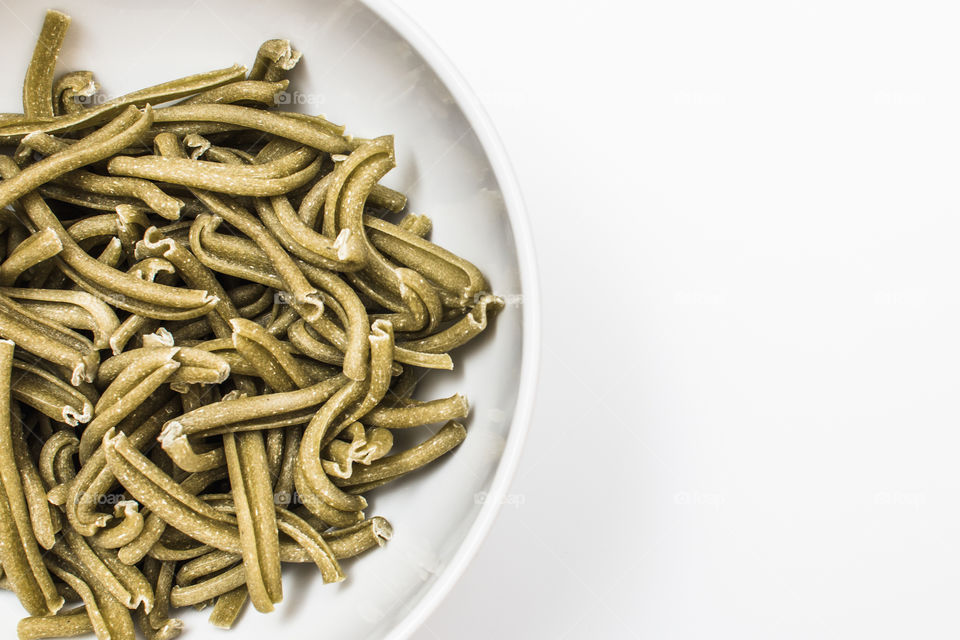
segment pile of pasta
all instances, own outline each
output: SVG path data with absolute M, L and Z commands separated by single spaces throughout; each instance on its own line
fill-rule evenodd
M 183 629 L 171 608 L 212 605 L 211 623 L 230 628 L 247 600 L 264 613 L 282 600 L 281 563 L 316 563 L 324 583 L 344 580 L 340 561 L 382 544 L 392 533 L 385 518 L 364 516 L 367 493 L 428 464 L 463 442 L 468 404 L 462 395 L 426 401 L 411 399 L 417 383 L 429 370 L 454 368 L 449 352 L 477 336 L 503 304 L 474 265 L 427 240 L 432 222 L 425 215 L 405 214 L 406 197 L 378 182 L 396 163 L 391 136 L 360 140 L 322 117 L 275 110 L 299 54 L 283 39 L 263 43 L 250 70 L 237 66 L 174 80 L 107 101 L 96 100 L 97 86 L 90 71 L 53 74 L 70 18 L 52 10 L 45 21 L 24 82 L 22 114 L 0 114 L 0 244 L 0 585 L 13 591 L 29 614 L 17 627 L 22 639 L 95 633 L 101 639 L 134 639 L 137 626 L 149 640 L 173 638 Z M 413 445 L 393 447 L 395 431 L 434 424 Z

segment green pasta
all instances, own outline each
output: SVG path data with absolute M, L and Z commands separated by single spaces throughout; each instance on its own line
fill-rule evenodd
M 235 625 L 246 602 L 266 613 L 283 600 L 283 563 L 313 563 L 325 584 L 346 580 L 348 559 L 385 544 L 394 531 L 387 519 L 363 513 L 375 506 L 370 493 L 452 451 L 464 441 L 469 404 L 461 393 L 438 399 L 413 399 L 417 384 L 429 370 L 453 370 L 451 351 L 482 334 L 504 304 L 474 264 L 428 240 L 434 224 L 426 215 L 408 212 L 406 195 L 380 182 L 396 163 L 393 136 L 354 137 L 325 117 L 281 110 L 299 54 L 286 39 L 267 40 L 256 50 L 249 73 L 242 65 L 187 76 L 104 101 L 92 71 L 55 72 L 70 18 L 52 10 L 46 16 L 23 81 L 23 114 L 0 114 L 0 239 L 0 587 L 12 590 L 28 614 L 17 625 L 21 640 L 94 634 L 99 638 L 171 640 L 184 630 L 174 608 L 212 606 L 209 623 L 224 629 Z M 400 431 L 411 433 L 421 444 L 408 446 Z M 66 597 L 82 605 L 62 610 Z
M 24 115 L 29 118 L 52 118 L 54 114 L 53 94 L 54 88 L 54 71 L 56 62 L 63 44 L 70 21 L 70 17 L 60 12 L 51 10 L 47 12 L 34 52 L 23 83 L 23 103 Z

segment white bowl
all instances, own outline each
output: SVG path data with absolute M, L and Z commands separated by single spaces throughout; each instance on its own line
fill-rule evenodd
M 248 607 L 229 638 L 406 638 L 445 595 L 476 551 L 504 498 L 530 416 L 538 357 L 538 305 L 533 252 L 520 195 L 504 152 L 476 99 L 432 42 L 388 1 L 300 0 L 243 3 L 214 0 L 132 3 L 125 0 L 90 1 L 63 0 L 52 6 L 74 17 L 57 72 L 90 69 L 110 97 L 162 81 L 239 62 L 249 65 L 261 40 L 288 37 L 305 55 L 292 75 L 293 105 L 298 110 L 323 113 L 358 136 L 396 134 L 398 166 L 383 182 L 408 193 L 412 210 L 430 215 L 435 223 L 434 240 L 476 263 L 509 304 L 487 335 L 455 354 L 457 371 L 431 374 L 418 393 L 419 397 L 437 397 L 462 390 L 473 405 L 465 444 L 427 471 L 372 495 L 368 515 L 384 515 L 395 527 L 395 537 L 384 547 L 345 563 L 346 583 L 323 586 L 314 567 L 285 566 L 285 599 L 274 613 L 263 615 Z M 0 8 L 5 61 L 0 80 L 0 112 L 20 112 L 21 83 L 46 6 L 33 0 L 5 0 Z M 0 634 L 10 635 L 23 610 L 12 594 L 0 594 Z M 209 631 L 206 615 L 185 609 L 186 638 L 204 638 Z

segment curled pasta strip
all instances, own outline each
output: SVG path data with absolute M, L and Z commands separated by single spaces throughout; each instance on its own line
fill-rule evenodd
M 114 506 L 114 519 L 119 521 L 112 526 L 106 527 L 96 532 L 91 538 L 96 546 L 107 549 L 117 549 L 124 546 L 132 541 L 142 532 L 144 525 L 144 516 L 139 510 L 139 505 L 136 501 L 128 500 L 121 500 Z
M 134 199 L 141 202 L 159 215 L 170 220 L 178 220 L 185 203 L 167 194 L 152 182 L 135 178 L 111 176 L 103 176 L 84 170 L 76 170 L 58 178 L 57 183 L 91 194 Z M 130 207 L 134 203 L 120 202 Z
M 392 429 L 403 429 L 455 419 L 464 418 L 469 414 L 469 404 L 465 396 L 457 393 L 447 398 L 423 402 L 416 402 L 399 406 L 380 406 L 365 414 L 362 421 L 369 426 L 375 426 Z
M 101 446 L 90 456 L 73 478 L 69 478 L 63 503 L 64 509 L 71 526 L 83 536 L 93 536 L 110 522 L 110 516 L 97 510 L 103 498 L 116 483 L 116 478 L 107 466 L 105 453 Z M 159 394 L 132 412 L 127 418 L 120 423 L 121 431 L 130 432 L 130 439 L 134 447 L 141 447 L 156 437 L 165 421 L 174 416 L 177 410 L 177 402 L 169 400 L 169 395 Z
M 134 609 L 143 604 L 148 612 L 153 605 L 153 591 L 147 580 L 138 569 L 122 563 L 117 559 L 114 551 L 90 545 L 84 537 L 67 525 L 63 530 L 64 540 L 79 564 L 85 567 L 109 593 L 128 609 Z
M 366 386 L 365 395 L 356 406 L 349 408 L 346 416 L 341 419 L 339 425 L 329 430 L 324 436 L 322 442 L 328 444 L 348 425 L 362 418 L 382 400 L 388 390 L 392 376 L 393 352 L 394 345 L 393 327 L 389 322 L 382 320 L 377 320 L 372 323 L 369 339 L 371 359 L 370 373 Z
M 53 118 L 54 114 L 53 98 L 54 78 L 54 70 L 70 21 L 70 17 L 58 11 L 49 10 L 46 14 L 23 85 L 23 102 L 24 116 L 28 118 Z
M 100 405 L 95 408 L 95 417 L 86 427 L 80 438 L 79 456 L 82 463 L 86 462 L 98 447 L 104 434 L 115 426 L 155 393 L 182 364 L 171 359 L 175 353 L 174 349 L 169 349 L 174 353 L 158 354 L 157 360 L 148 360 L 132 363 L 114 380 L 101 397 Z
M 220 163 L 186 159 L 153 156 L 135 157 L 118 156 L 109 161 L 108 170 L 112 175 L 154 180 L 233 195 L 248 196 L 269 196 L 283 194 L 302 186 L 315 177 L 321 168 L 321 160 L 315 158 L 315 153 L 305 147 L 305 159 L 313 158 L 306 164 L 292 162 L 299 160 L 295 153 L 290 154 L 290 161 L 279 160 L 267 165 L 232 166 Z
M 133 638 L 135 633 L 129 609 L 112 594 L 95 573 L 88 568 L 76 555 L 66 542 L 60 541 L 54 549 L 54 553 L 46 557 L 45 561 L 51 572 L 63 581 L 76 592 L 83 602 L 92 627 L 99 640 L 108 640 L 114 638 Z
M 63 430 L 52 433 L 43 444 L 38 462 L 38 470 L 47 492 L 48 501 L 53 505 L 62 506 L 66 501 L 66 492 L 68 483 L 76 476 L 76 470 L 72 464 L 71 460 L 79 445 L 79 439 L 70 431 Z
M 97 384 L 105 385 L 115 380 L 120 373 L 136 363 L 145 359 L 164 357 L 168 352 L 170 360 L 177 362 L 183 366 L 171 376 L 170 382 L 179 382 L 208 384 L 223 382 L 230 373 L 230 363 L 219 355 L 210 351 L 191 347 L 173 347 L 172 338 L 168 346 L 143 347 L 138 349 L 132 349 L 111 357 L 103 362 L 97 376 Z M 209 371 L 212 379 L 190 380 L 189 376 L 204 377 L 203 371 Z M 186 374 L 181 372 L 187 370 Z
M 111 156 L 124 148 L 131 143 L 152 124 L 153 118 L 152 110 L 148 105 L 143 112 L 133 107 L 121 114 L 102 129 L 80 140 L 62 151 L 46 157 L 27 167 L 22 171 L 4 171 L 4 179 L 0 184 L 0 206 L 6 206 L 34 190 L 41 185 L 69 172 Z M 14 161 L 7 156 L 10 167 L 16 167 Z
M 314 266 L 340 271 L 353 271 L 363 268 L 365 260 L 365 254 L 362 242 L 350 229 L 342 229 L 334 240 L 318 233 L 303 222 L 296 211 L 285 196 L 275 196 L 269 200 L 262 198 L 257 199 L 255 203 L 259 214 L 264 223 L 287 250 Z
M 207 315 L 211 328 L 218 337 L 227 337 L 231 332 L 227 322 L 239 313 L 230 297 L 213 275 L 184 245 L 168 237 L 156 227 L 151 227 L 145 230 L 142 240 L 137 244 L 136 254 L 138 258 L 149 257 L 163 257 L 173 264 L 186 283 L 195 288 L 202 288 L 213 293 L 219 300 L 214 308 L 216 315 Z
M 198 472 L 216 469 L 225 465 L 226 459 L 223 447 L 215 446 L 206 449 L 201 452 L 196 451 L 188 436 L 176 428 L 165 429 L 162 435 L 158 438 L 163 449 L 180 469 L 190 472 Z
M 273 107 L 277 102 L 278 96 L 287 90 L 289 84 L 288 80 L 271 81 L 255 80 L 242 80 L 199 93 L 182 101 L 180 105 L 203 104 L 231 104 L 241 102 L 254 102 Z
M 71 72 L 63 75 L 55 84 L 53 94 L 55 115 L 73 114 L 82 110 L 83 106 L 78 99 L 91 97 L 97 93 L 99 87 L 92 72 L 86 70 Z
M 7 287 L 13 284 L 23 272 L 55 256 L 61 252 L 63 247 L 55 231 L 49 228 L 45 228 L 29 237 L 17 246 L 0 265 L 0 286 Z
M 444 305 L 460 308 L 465 308 L 474 303 L 479 295 L 488 289 L 488 285 L 482 273 L 470 262 L 437 245 L 426 240 L 419 234 L 375 217 L 367 215 L 363 220 L 368 239 L 376 248 L 399 263 L 414 269 L 440 287 Z
M 334 509 L 345 512 L 359 512 L 366 506 L 366 502 L 361 496 L 349 496 L 338 489 L 323 470 L 320 455 L 323 441 L 328 429 L 332 427 L 335 420 L 354 402 L 361 398 L 364 392 L 363 382 L 351 381 L 327 401 L 316 414 L 306 428 L 301 443 L 295 475 L 295 485 L 306 506 L 320 518 L 329 517 L 329 513 L 317 504 L 321 502 Z
M 47 500 L 45 487 L 33 457 L 28 449 L 23 426 L 23 420 L 18 406 L 13 404 L 11 428 L 13 452 L 23 489 L 32 528 L 37 542 L 45 549 L 51 549 L 54 545 L 62 524 L 59 513 Z
M 208 122 L 239 126 L 257 130 L 301 143 L 327 153 L 345 153 L 350 149 L 346 139 L 339 135 L 319 128 L 307 121 L 278 114 L 236 105 L 216 104 L 195 104 L 191 105 L 174 106 L 158 109 L 155 119 L 155 123 Z
M 290 352 L 283 347 L 282 343 L 271 335 L 260 325 L 242 318 L 236 318 L 230 321 L 233 332 L 233 343 L 238 352 L 254 366 L 271 388 L 280 391 L 291 391 L 297 388 L 303 388 L 310 385 L 310 379 Z
M 169 640 L 181 634 L 183 627 L 182 620 L 169 617 L 170 599 L 170 593 L 175 566 L 173 562 L 161 562 L 149 557 L 144 563 L 144 575 L 150 582 L 153 588 L 155 596 L 155 603 L 152 609 L 147 613 L 143 608 L 138 608 L 134 613 L 134 617 L 140 630 L 148 640 Z
M 349 442 L 339 439 L 332 440 L 323 451 L 323 466 L 326 473 L 330 476 L 340 478 L 348 478 L 352 475 L 354 462 L 366 465 L 387 455 L 393 445 L 393 435 L 389 430 L 377 427 L 371 428 L 368 432 L 361 423 L 355 422 L 347 427 L 342 434 L 350 438 Z
M 233 373 L 250 377 L 260 377 L 260 371 L 235 350 L 218 345 L 209 347 L 228 363 Z M 336 369 L 296 356 L 295 359 L 308 377 L 311 384 L 325 380 L 336 375 Z M 202 347 L 207 348 L 208 343 L 200 343 Z
M 460 424 L 452 420 L 447 423 L 434 435 L 420 444 L 405 451 L 382 458 L 364 467 L 356 467 L 349 478 L 336 479 L 335 483 L 341 487 L 358 487 L 393 479 L 416 470 L 433 461 L 462 443 L 466 436 L 466 429 Z
M 482 294 L 472 309 L 464 316 L 449 327 L 432 335 L 420 339 L 401 342 L 399 346 L 414 351 L 426 353 L 442 353 L 456 348 L 465 344 L 483 332 L 487 327 L 489 318 L 503 308 L 504 302 L 502 298 L 489 294 Z
M 186 413 L 169 422 L 164 426 L 162 438 L 167 439 L 181 435 L 201 434 L 210 435 L 219 431 L 225 432 L 230 426 L 278 415 L 286 414 L 305 409 L 311 414 L 347 382 L 345 376 L 340 375 L 298 390 L 247 397 L 239 397 L 205 405 Z
M 29 311 L 0 292 L 0 337 L 14 341 L 23 349 L 43 359 L 58 365 L 62 365 L 70 370 L 70 380 L 75 386 L 85 380 L 91 382 L 99 364 L 99 354 L 89 340 L 59 324 L 45 319 Z
M 118 205 L 123 204 L 138 205 L 137 201 L 131 198 L 105 196 L 82 191 L 65 186 L 55 181 L 42 185 L 37 189 L 37 193 L 46 199 L 59 201 L 89 209 L 103 211 L 114 211 Z
M 82 169 L 78 169 L 55 178 L 55 182 L 60 185 L 77 190 L 83 193 L 122 199 L 127 200 L 118 200 L 112 209 L 121 204 L 133 205 L 137 200 L 162 217 L 172 220 L 179 219 L 184 202 L 168 195 L 153 183 L 142 179 L 112 176 L 104 176 Z M 69 141 L 38 132 L 32 134 L 24 139 L 15 155 L 36 151 L 46 155 L 51 155 L 68 150 L 75 141 Z
M 93 332 L 93 346 L 97 349 L 107 348 L 109 338 L 119 327 L 120 323 L 113 309 L 97 297 L 82 291 L 45 289 L 33 289 L 2 287 L 0 293 L 18 301 L 25 308 L 30 309 L 44 317 L 50 317 L 42 311 L 52 305 L 61 305 L 77 310 L 72 317 L 80 323 L 79 318 L 89 318 L 79 326 L 75 327 L 62 323 L 71 328 L 87 329 Z M 65 317 L 70 312 L 62 311 L 60 317 Z M 57 316 L 54 312 L 49 315 Z
M 44 638 L 58 638 L 79 636 L 94 632 L 94 628 L 84 606 L 80 606 L 54 615 L 40 616 L 32 616 L 21 619 L 17 626 L 17 632 L 18 640 L 36 640 Z
M 200 542 L 221 549 L 238 553 L 242 551 L 235 519 L 220 513 L 188 492 L 133 447 L 124 434 L 111 431 L 104 435 L 103 443 L 109 467 L 123 487 L 139 502 L 173 526 Z
M 145 377 L 161 366 L 172 362 L 180 350 L 179 347 L 160 345 L 141 349 L 135 358 L 125 358 L 121 356 L 116 356 L 112 359 L 121 360 L 122 367 L 115 372 L 110 371 L 104 376 L 102 371 L 98 378 L 98 383 L 106 387 L 102 393 L 95 409 L 98 416 L 107 408 L 117 403 Z
M 428 334 L 433 333 L 443 318 L 443 304 L 437 291 L 430 282 L 417 272 L 407 268 L 398 268 L 396 271 L 401 283 L 400 295 L 407 308 L 404 313 L 377 315 L 375 317 L 387 319 L 399 326 L 398 330 Z
M 272 82 L 284 78 L 287 71 L 293 69 L 301 58 L 301 53 L 293 49 L 289 40 L 281 39 L 273 39 L 265 42 L 259 48 L 255 61 L 247 77 L 251 80 L 261 80 Z
M 263 436 L 260 432 L 225 433 L 223 439 L 242 550 L 243 565 L 246 575 L 246 583 L 252 603 L 261 612 L 273 611 L 273 605 L 282 600 L 282 591 L 278 528 Z
M 166 521 L 154 511 L 147 516 L 143 529 L 137 538 L 128 543 L 118 551 L 118 556 L 121 561 L 133 565 L 141 561 L 159 542 L 167 526 Z M 190 495 L 195 495 L 199 493 L 212 483 L 224 478 L 227 472 L 225 466 L 214 470 L 190 474 L 184 479 L 180 486 L 182 490 Z
M 0 562 L 13 590 L 30 615 L 39 616 L 56 613 L 64 602 L 43 562 L 32 526 L 13 447 L 10 390 L 14 345 L 11 341 L 0 340 Z
M 395 165 L 392 136 L 385 136 L 363 144 L 335 167 L 326 195 L 324 206 L 323 234 L 334 238 L 345 227 L 363 241 L 365 247 L 366 261 L 364 273 L 398 297 L 400 293 L 400 282 L 395 270 L 369 242 L 366 236 L 363 220 L 364 204 L 373 185 Z
M 89 399 L 72 386 L 67 384 L 57 376 L 41 367 L 15 360 L 13 366 L 17 373 L 17 383 L 12 388 L 12 397 L 36 409 L 54 420 L 73 426 L 89 422 L 93 416 L 93 407 Z

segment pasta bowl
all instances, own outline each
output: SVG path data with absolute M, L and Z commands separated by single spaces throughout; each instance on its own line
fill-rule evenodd
M 24 0 L 7 0 L 0 5 L 1 27 L 8 63 L 0 77 L 0 112 L 20 112 L 21 72 L 31 55 L 46 8 L 56 8 L 72 16 L 73 22 L 59 61 L 58 72 L 92 69 L 106 98 L 174 78 L 239 63 L 250 65 L 261 41 L 287 37 L 304 56 L 290 75 L 293 90 L 283 95 L 286 108 L 325 116 L 359 137 L 395 134 L 397 166 L 382 182 L 407 194 L 410 210 L 429 215 L 434 222 L 433 240 L 478 265 L 507 304 L 490 331 L 458 352 L 454 372 L 431 372 L 418 391 L 418 396 L 439 397 L 461 392 L 471 400 L 467 439 L 454 453 L 373 496 L 366 513 L 388 518 L 395 534 L 385 547 L 345 563 L 346 582 L 324 586 L 314 567 L 285 566 L 284 599 L 273 614 L 261 615 L 249 607 L 230 634 L 237 639 L 275 634 L 287 638 L 407 638 L 455 582 L 479 546 L 504 499 L 530 417 L 538 357 L 538 305 L 533 250 L 520 196 L 506 157 L 477 100 L 435 46 L 392 3 L 376 0 L 289 0 L 264 3 L 205 0 L 152 3 L 64 0 L 52 7 Z M 201 637 L 209 631 L 204 614 L 189 610 L 177 614 L 185 621 L 184 637 Z M 14 596 L 0 597 L 5 634 L 24 613 Z

